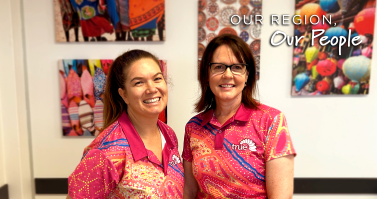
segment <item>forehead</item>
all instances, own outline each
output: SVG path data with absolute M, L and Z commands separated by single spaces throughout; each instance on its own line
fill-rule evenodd
M 212 58 L 212 62 L 216 62 L 223 63 L 227 64 L 238 63 L 238 61 L 232 50 L 229 46 L 225 45 L 220 45 L 215 51 Z
M 141 59 L 134 62 L 129 68 L 127 76 L 130 78 L 137 76 L 138 77 L 153 75 L 154 75 L 157 73 L 161 72 L 159 65 L 152 59 L 147 58 L 145 59 Z

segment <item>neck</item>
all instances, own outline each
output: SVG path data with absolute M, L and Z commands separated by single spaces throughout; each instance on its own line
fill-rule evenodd
M 222 117 L 229 118 L 235 114 L 240 106 L 241 106 L 241 100 L 242 100 L 241 96 L 236 98 L 231 101 L 224 102 L 217 99 L 216 100 L 216 107 L 214 111 L 214 113 L 217 118 Z
M 147 140 L 147 139 L 155 136 L 159 132 L 157 124 L 158 116 L 149 117 L 141 116 L 133 112 L 132 110 L 128 109 L 128 115 L 130 120 L 137 132 L 143 140 Z

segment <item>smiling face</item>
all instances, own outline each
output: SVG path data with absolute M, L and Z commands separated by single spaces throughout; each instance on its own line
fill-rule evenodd
M 248 72 L 242 75 L 234 75 L 230 70 L 228 67 L 225 72 L 221 74 L 213 74 L 209 68 L 209 85 L 211 90 L 215 96 L 216 104 L 223 103 L 241 103 L 242 97 L 242 92 L 245 86 L 248 76 Z M 243 62 L 239 62 L 229 47 L 224 44 L 216 49 L 212 58 L 211 63 L 222 63 L 228 65 L 230 65 Z
M 142 117 L 157 117 L 165 108 L 167 104 L 167 100 L 168 96 L 167 86 L 159 66 L 154 60 L 148 58 L 146 59 L 141 59 L 133 63 L 128 69 L 127 74 L 125 85 L 125 90 L 119 88 L 118 92 L 120 94 L 127 105 L 127 110 L 129 115 L 137 116 Z

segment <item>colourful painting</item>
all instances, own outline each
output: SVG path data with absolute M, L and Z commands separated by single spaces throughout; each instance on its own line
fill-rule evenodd
M 258 15 L 262 15 L 262 0 L 220 0 L 216 1 L 212 0 L 199 0 L 198 7 L 198 59 L 200 61 L 207 44 L 215 37 L 222 34 L 233 34 L 243 39 L 249 46 L 255 59 L 257 71 L 256 73 L 257 79 L 259 79 L 260 63 L 260 48 L 261 24 L 253 22 L 252 16 Z M 246 17 L 249 24 L 245 24 L 243 21 L 237 25 L 233 25 L 230 20 L 233 15 L 237 15 L 241 17 Z
M 291 93 L 292 96 L 344 95 L 367 95 L 369 92 L 371 65 L 372 56 L 376 0 L 296 0 L 296 15 L 301 16 L 294 20 L 296 21 L 307 19 L 307 25 L 303 22 L 299 25 L 295 25 L 294 35 L 303 38 L 298 45 L 294 47 Z M 314 20 L 309 22 L 311 16 Z
M 55 26 L 56 42 L 82 42 L 111 41 L 165 41 L 165 0 L 54 0 Z
M 64 136 L 95 136 L 99 134 L 103 127 L 103 97 L 106 85 L 106 78 L 113 60 L 101 60 L 97 59 L 83 60 L 70 60 L 67 59 L 59 61 L 59 73 L 62 121 L 62 131 Z M 167 77 L 167 72 L 166 61 L 160 60 L 160 63 L 164 77 Z M 160 114 L 159 119 L 167 124 L 167 108 Z

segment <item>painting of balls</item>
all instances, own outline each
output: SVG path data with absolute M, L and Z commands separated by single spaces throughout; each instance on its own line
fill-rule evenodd
M 293 56 L 291 94 L 293 96 L 308 96 L 331 95 L 367 95 L 369 92 L 371 67 L 373 47 L 376 0 L 320 0 L 314 1 L 296 0 L 296 11 L 295 15 L 299 15 L 301 18 L 315 16 L 325 21 L 324 16 L 328 19 L 331 17 L 331 25 L 327 22 L 324 23 L 320 21 L 316 24 L 309 24 L 295 25 L 294 35 L 298 37 L 303 37 L 298 46 L 294 46 Z M 341 40 L 342 37 L 349 40 L 354 39 L 360 45 L 337 45 L 331 41 Z M 325 31 L 323 35 L 312 35 L 313 30 Z M 330 43 L 321 46 L 321 41 L 325 41 Z M 310 44 L 313 40 L 314 45 Z
M 60 96 L 62 127 L 62 132 L 63 136 L 97 136 L 103 129 L 104 122 L 103 115 L 103 110 L 104 106 L 103 102 L 103 98 L 106 86 L 106 79 L 113 60 L 106 59 L 72 60 L 65 59 L 58 62 L 59 68 Z M 167 75 L 166 61 L 159 60 L 163 75 L 166 79 Z M 166 109 L 158 115 L 160 120 L 167 123 L 167 109 Z
M 133 41 L 165 41 L 165 0 L 76 0 L 54 0 L 55 37 L 57 42 L 81 42 L 118 41 L 122 42 Z

